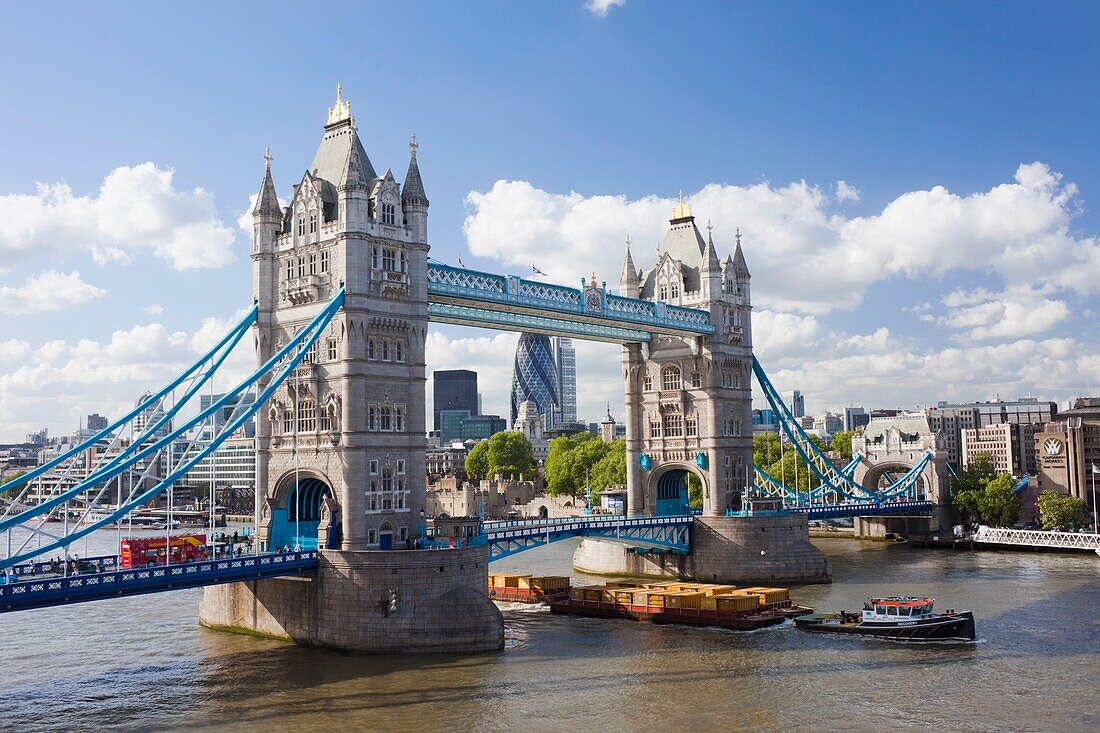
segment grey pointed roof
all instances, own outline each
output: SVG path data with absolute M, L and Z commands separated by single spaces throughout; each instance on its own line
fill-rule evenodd
M 340 184 L 352 147 L 356 149 L 363 178 L 367 181 L 373 180 L 377 175 L 364 149 L 350 117 L 341 123 L 325 127 L 327 128 L 308 171 L 316 178 L 322 179 L 322 196 L 327 200 L 335 201 L 336 186 Z
M 349 147 L 342 173 L 338 182 L 339 186 L 366 187 L 370 179 L 367 177 L 363 168 L 363 156 L 360 145 L 353 145 Z M 369 167 L 369 160 L 367 164 Z
M 636 281 L 638 277 L 638 272 L 633 262 L 629 243 L 629 239 L 626 247 L 624 263 L 620 276 L 620 283 L 627 282 Z
M 720 265 L 713 243 L 712 236 L 708 223 L 708 235 L 706 244 L 704 250 L 702 264 L 703 269 L 708 269 L 714 271 L 719 271 Z
M 659 266 L 663 254 L 668 254 L 674 259 L 680 262 L 684 289 L 688 292 L 700 290 L 700 270 L 704 261 L 704 253 L 706 245 L 691 215 L 670 219 L 670 228 L 657 249 L 656 262 Z M 642 288 L 642 297 L 649 298 L 653 297 L 656 265 L 653 269 L 646 271 L 643 277 Z
M 425 207 L 429 205 L 428 199 L 425 193 L 418 165 L 415 146 L 411 152 L 409 167 L 407 172 L 402 190 L 402 202 L 422 203 Z
M 736 247 L 733 259 L 733 265 L 735 273 L 742 274 L 746 277 L 750 277 L 750 275 L 740 242 L 740 237 L 738 235 Z
M 281 216 L 282 212 L 271 174 L 270 163 L 267 163 L 265 167 L 265 174 L 257 200 L 253 211 L 253 215 L 263 215 L 267 214 Z

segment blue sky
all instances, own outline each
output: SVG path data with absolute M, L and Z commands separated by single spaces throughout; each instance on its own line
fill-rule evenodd
M 682 188 L 701 219 L 714 218 L 719 249 L 732 249 L 732 227 L 741 226 L 754 283 L 758 353 L 782 388 L 802 387 L 813 411 L 847 404 L 903 405 L 1032 393 L 1062 401 L 1100 382 L 1100 344 L 1095 334 L 1100 277 L 1097 142 L 1097 7 L 1089 4 L 669 3 L 628 1 L 600 16 L 581 0 L 556 2 L 357 4 L 247 3 L 18 5 L 4 8 L 5 26 L 18 29 L 0 51 L 0 259 L 0 440 L 17 438 L 39 423 L 59 432 L 95 406 L 110 413 L 176 368 L 203 338 L 250 301 L 249 241 L 236 222 L 261 180 L 263 146 L 271 145 L 277 185 L 285 197 L 313 155 L 337 80 L 343 84 L 374 166 L 404 176 L 409 133 L 418 134 L 434 258 L 526 274 L 531 261 L 565 283 L 593 269 L 614 285 L 624 236 L 633 236 L 639 267 L 663 232 L 664 211 Z M 474 366 L 495 383 L 508 373 L 514 336 L 439 330 L 429 366 Z M 604 399 L 621 402 L 607 346 L 584 346 L 580 356 L 582 415 L 596 416 Z M 503 392 L 486 387 L 486 409 L 504 410 Z

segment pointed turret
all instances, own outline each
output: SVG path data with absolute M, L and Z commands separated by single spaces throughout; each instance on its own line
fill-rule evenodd
M 626 242 L 626 248 L 624 262 L 620 277 L 619 290 L 621 296 L 634 298 L 638 297 L 638 290 L 640 286 L 640 276 L 633 262 L 630 249 L 630 239 L 628 235 Z
M 702 273 L 720 271 L 720 265 L 713 242 L 712 235 L 712 226 L 708 220 L 708 233 L 707 240 L 703 255 L 703 261 L 701 269 Z
M 717 298 L 722 292 L 722 274 L 720 265 L 713 242 L 712 231 L 712 226 L 708 220 L 707 228 L 708 232 L 706 244 L 704 248 L 700 270 L 700 291 L 704 299 Z
M 273 216 L 281 218 L 282 212 L 271 174 L 271 157 L 269 148 L 265 148 L 265 175 L 252 213 L 254 217 L 263 216 Z
M 733 261 L 734 273 L 738 280 L 747 280 L 751 278 L 743 252 L 741 244 L 741 235 L 738 227 L 736 234 L 736 246 Z
M 408 227 L 412 233 L 415 241 L 422 243 L 427 243 L 426 224 L 429 202 L 425 192 L 418 164 L 417 155 L 419 144 L 414 133 L 409 143 L 410 151 L 410 162 L 402 190 L 401 199 Z
M 339 183 L 338 184 L 338 190 L 343 190 L 352 187 L 367 189 L 368 183 L 359 147 L 358 145 L 351 145 L 348 151 Z

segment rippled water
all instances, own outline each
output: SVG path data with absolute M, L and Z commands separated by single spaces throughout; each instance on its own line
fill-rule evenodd
M 819 609 L 855 608 L 871 593 L 930 594 L 940 606 L 974 610 L 980 643 L 960 646 L 915 646 L 801 632 L 789 625 L 747 633 L 552 616 L 544 610 L 518 606 L 505 608 L 507 650 L 468 656 L 367 656 L 292 645 L 205 630 L 196 623 L 199 590 L 0 615 L 0 728 L 24 731 L 115 730 L 360 731 L 740 731 L 1099 731 L 1096 702 L 1100 681 L 1100 557 L 912 550 L 903 546 L 816 539 L 832 560 L 835 583 L 794 589 L 794 600 Z M 575 543 L 564 542 L 494 563 L 494 570 L 565 573 Z M 113 544 L 113 533 L 96 541 Z

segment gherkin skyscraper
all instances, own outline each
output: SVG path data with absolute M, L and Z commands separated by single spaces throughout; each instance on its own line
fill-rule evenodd
M 522 402 L 530 400 L 536 403 L 539 414 L 543 415 L 547 429 L 555 428 L 559 420 L 558 414 L 560 410 L 559 380 L 554 351 L 548 336 L 540 334 L 522 333 L 518 342 L 514 366 L 511 397 L 511 423 L 515 422 L 519 406 Z

